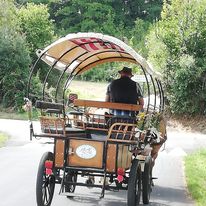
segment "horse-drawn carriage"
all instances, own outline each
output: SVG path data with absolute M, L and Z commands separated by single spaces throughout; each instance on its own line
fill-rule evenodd
M 105 190 L 127 190 L 127 202 L 128 206 L 134 206 L 139 204 L 141 195 L 144 205 L 149 203 L 152 181 L 152 159 L 151 154 L 152 148 L 152 144 L 162 143 L 161 139 L 165 136 L 165 131 L 159 131 L 157 122 L 160 123 L 164 107 L 164 97 L 159 75 L 153 71 L 152 67 L 137 53 L 130 47 L 123 42 L 113 37 L 101 34 L 93 33 L 79 33 L 75 34 L 70 34 L 58 40 L 42 50 L 37 51 L 38 59 L 31 70 L 28 87 L 28 99 L 32 99 L 35 95 L 35 106 L 41 113 L 39 118 L 41 127 L 41 132 L 36 132 L 33 128 L 32 121 L 30 128 L 32 137 L 52 138 L 54 145 L 53 152 L 46 152 L 42 157 L 39 166 L 37 177 L 36 190 L 37 206 L 48 206 L 51 204 L 55 188 L 55 184 L 60 184 L 60 189 L 59 193 L 68 196 L 66 197 L 81 195 L 75 193 L 75 187 L 92 187 L 100 188 L 100 193 L 99 197 L 103 198 L 105 194 Z M 70 93 L 69 98 L 66 94 L 73 79 L 80 74 L 92 69 L 96 66 L 108 62 L 122 62 L 131 63 L 139 66 L 145 79 L 144 89 L 147 100 L 144 108 L 140 105 L 127 104 L 83 99 L 78 99 L 76 94 Z M 49 65 L 44 81 L 41 97 L 34 94 L 34 87 L 32 80 L 37 73 L 42 61 Z M 56 69 L 60 71 L 57 76 L 55 92 L 51 100 L 45 91 L 47 86 L 48 79 Z M 105 112 L 114 109 L 136 112 L 136 117 L 122 116 L 115 116 L 107 112 L 102 113 L 103 108 Z M 79 177 L 88 177 L 87 182 L 81 182 Z M 94 177 L 102 179 L 99 183 L 94 182 Z

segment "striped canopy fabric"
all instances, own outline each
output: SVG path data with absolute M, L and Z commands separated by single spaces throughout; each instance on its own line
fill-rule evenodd
M 109 62 L 119 61 L 120 62 L 128 62 L 141 65 L 148 73 L 158 78 L 159 74 L 155 72 L 150 64 L 141 56 L 134 50 L 122 41 L 114 37 L 109 36 L 98 33 L 77 33 L 75 34 L 70 34 L 66 36 L 61 38 L 52 44 L 47 47 L 43 50 L 38 50 L 37 55 L 45 62 L 52 67 L 71 74 L 75 75 L 79 74 L 96 66 L 97 65 Z

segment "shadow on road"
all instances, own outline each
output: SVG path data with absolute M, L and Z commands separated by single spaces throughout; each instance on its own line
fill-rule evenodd
M 101 206 L 126 206 L 127 204 L 127 193 L 124 191 L 115 192 L 111 191 L 107 191 L 107 192 L 104 198 L 102 199 L 98 199 L 99 193 L 95 192 L 92 192 L 92 195 L 94 195 L 94 197 L 77 197 L 69 198 L 70 202 L 71 200 L 71 205 L 82 204 L 80 203 L 92 206 L 100 205 Z M 151 203 L 147 205 L 150 206 L 170 206 L 168 205 L 160 202 L 152 202 L 151 200 Z M 142 201 L 140 205 L 143 206 Z M 160 198 L 159 196 L 158 198 Z
M 192 205 L 191 201 L 188 196 L 188 204 L 187 203 L 185 204 L 185 197 L 186 191 L 183 189 L 177 189 L 166 187 L 154 186 L 152 194 L 151 192 L 151 197 L 150 204 L 147 205 L 150 206 L 160 206 L 183 205 Z M 98 199 L 99 193 L 97 192 L 93 192 L 90 194 L 94 195 L 94 198 L 88 197 L 78 197 L 70 198 L 70 201 L 74 203 L 72 205 L 80 204 L 84 204 L 92 206 L 100 205 L 101 206 L 126 206 L 127 204 L 127 196 L 125 191 L 121 191 L 117 192 L 107 191 L 105 198 L 101 199 L 102 200 Z M 142 201 L 140 205 L 141 206 L 143 206 Z
M 169 187 L 159 186 L 155 185 L 151 194 L 151 201 L 152 203 L 149 205 L 154 206 L 158 206 L 175 205 L 193 205 L 193 202 L 189 196 L 189 195 L 185 189 L 185 188 L 180 189 L 178 188 L 173 188 Z M 155 202 L 161 202 L 165 204 L 154 203 L 153 204 L 152 200 L 155 199 Z M 184 198 L 187 197 L 187 199 Z
M 104 206 L 126 206 L 126 195 L 125 191 L 114 192 L 112 191 L 106 191 L 105 197 L 101 199 L 99 199 L 100 193 L 94 191 L 89 194 L 90 195 L 94 196 L 92 197 L 85 197 L 87 196 L 81 197 L 77 197 L 69 198 L 70 201 L 74 203 L 72 204 L 75 205 L 81 203 L 87 204 L 85 205 L 95 206 L 99 205 Z
M 147 205 L 149 206 L 170 206 L 162 203 L 160 203 L 151 202 L 151 203 Z M 145 204 L 139 204 L 142 206 Z
M 127 205 L 126 200 L 118 200 L 117 198 L 113 199 L 112 198 L 110 199 L 106 198 L 101 200 L 97 200 L 92 198 L 78 198 L 80 197 L 76 198 L 70 199 L 74 204 L 72 205 L 76 205 L 78 203 L 84 203 L 84 204 L 86 203 L 90 205 L 91 206 L 101 205 L 102 206 L 125 206 Z M 151 202 L 151 203 L 147 205 L 150 206 L 170 206 L 162 203 Z M 142 206 L 145 204 L 141 204 L 138 206 Z

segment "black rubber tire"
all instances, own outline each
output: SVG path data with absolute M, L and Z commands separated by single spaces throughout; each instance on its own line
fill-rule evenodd
M 135 206 L 139 205 L 141 193 L 141 166 L 138 160 L 134 159 L 132 162 L 132 165 L 130 169 L 128 185 L 127 200 L 127 205 L 130 206 Z
M 44 153 L 40 161 L 37 174 L 36 187 L 36 197 L 37 205 L 40 206 L 50 206 L 52 201 L 53 196 L 55 187 L 55 177 L 52 173 L 52 175 L 46 175 L 45 170 L 45 162 L 46 160 L 50 160 L 53 161 L 53 153 L 49 152 L 45 152 L 47 153 Z
M 68 172 L 66 176 L 66 181 L 72 182 L 75 183 L 77 182 L 77 173 L 73 172 Z M 77 185 L 73 185 L 65 183 L 65 192 L 74 193 L 76 186 Z
M 152 160 L 150 156 L 148 156 L 145 161 L 144 173 L 143 171 L 142 174 L 142 196 L 143 204 L 149 204 L 150 196 L 152 189 Z

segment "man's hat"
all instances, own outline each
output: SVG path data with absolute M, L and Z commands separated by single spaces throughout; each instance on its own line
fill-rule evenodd
M 127 67 L 123 67 L 123 69 L 117 72 L 121 74 L 123 73 L 133 76 L 132 73 L 132 69 Z

